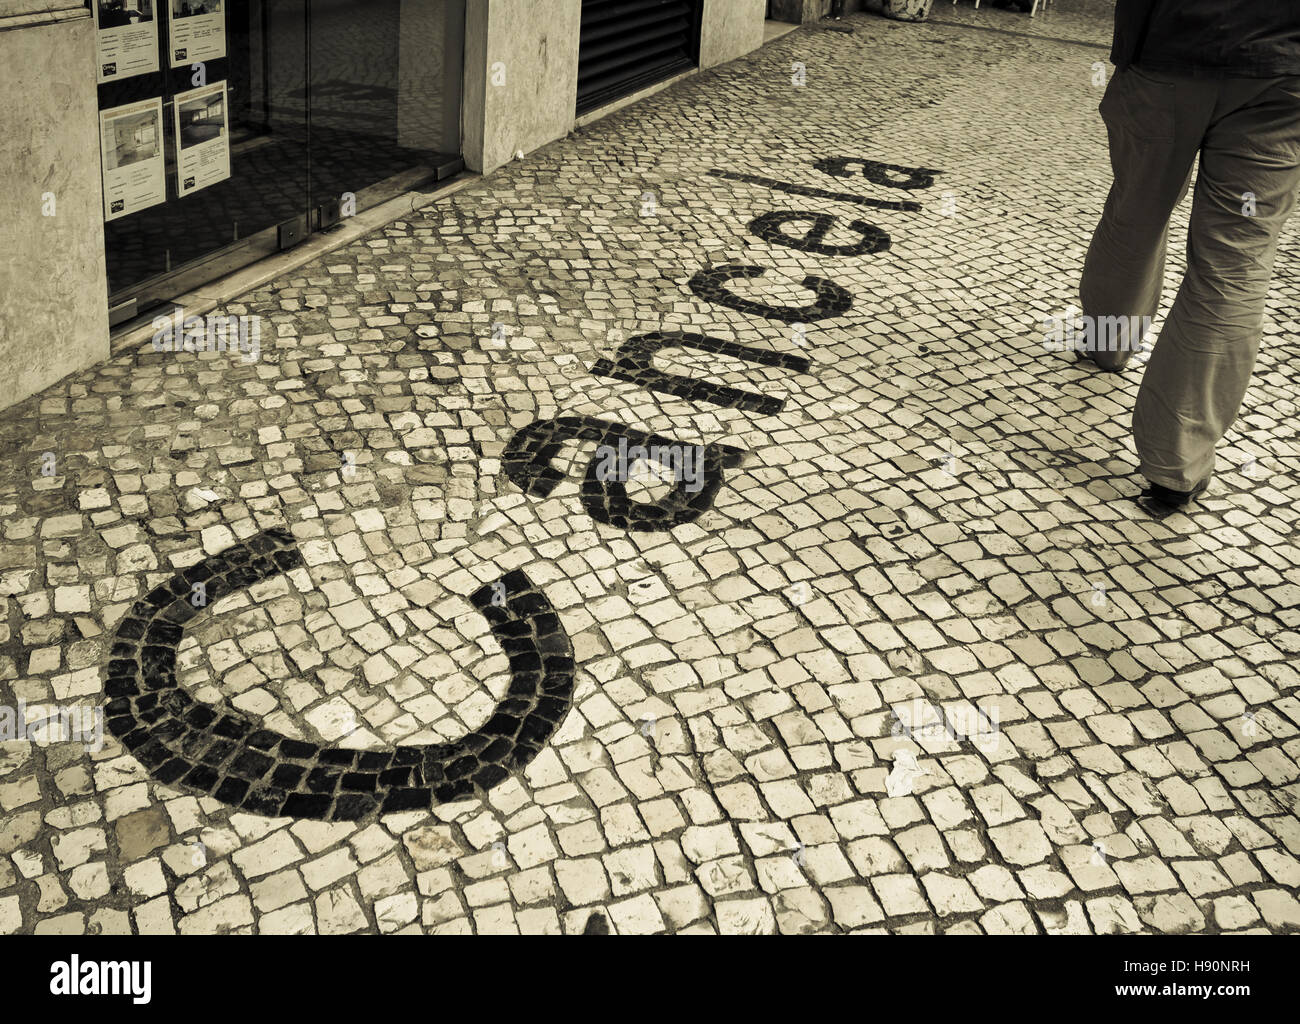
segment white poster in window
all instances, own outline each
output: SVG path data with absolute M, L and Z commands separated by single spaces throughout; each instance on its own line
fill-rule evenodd
M 178 195 L 182 197 L 230 177 L 230 162 L 226 82 L 222 81 L 197 89 L 177 94 L 174 99 L 175 134 L 177 142 Z
M 97 83 L 115 81 L 159 70 L 157 24 L 154 17 L 154 0 L 96 0 L 93 6 L 95 16 L 97 47 Z
M 105 220 L 111 221 L 165 201 L 166 195 L 161 96 L 99 112 Z
M 170 41 L 171 51 L 170 68 L 224 58 L 226 53 L 224 0 L 162 0 L 170 5 Z

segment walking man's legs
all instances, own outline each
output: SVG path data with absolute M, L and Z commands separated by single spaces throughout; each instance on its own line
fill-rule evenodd
M 1212 476 L 1215 446 L 1235 419 L 1250 379 L 1261 338 L 1263 313 L 1279 232 L 1292 211 L 1300 175 L 1300 79 L 1251 80 L 1225 79 L 1203 143 L 1188 237 L 1188 269 L 1144 375 L 1134 411 L 1134 433 L 1142 474 L 1153 483 L 1181 492 L 1189 492 Z
M 1080 285 L 1081 309 L 1097 348 L 1087 354 L 1103 369 L 1120 369 L 1141 342 L 1144 329 L 1127 338 L 1126 350 L 1115 351 L 1095 328 L 1102 322 L 1113 324 L 1118 316 L 1128 323 L 1149 324 L 1159 305 L 1164 272 L 1166 243 L 1171 212 L 1186 194 L 1214 94 L 1213 81 L 1179 80 L 1176 88 L 1174 77 L 1128 68 L 1113 75 L 1099 108 L 1107 129 L 1114 180 L 1088 252 Z

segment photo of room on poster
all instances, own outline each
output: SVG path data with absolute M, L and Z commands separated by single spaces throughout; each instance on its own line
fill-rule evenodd
M 100 112 L 100 130 L 105 220 L 110 221 L 163 202 L 166 198 L 161 96 Z
M 171 54 L 170 66 L 174 68 L 193 63 L 225 58 L 226 52 L 224 0 L 161 0 L 169 6 Z
M 184 196 L 230 177 L 230 163 L 226 83 L 222 81 L 187 92 L 177 94 L 174 99 L 174 112 L 177 147 L 178 196 Z
M 157 24 L 154 17 L 154 0 L 97 0 L 93 5 L 96 27 L 97 53 L 97 82 L 115 81 L 159 70 L 157 38 Z

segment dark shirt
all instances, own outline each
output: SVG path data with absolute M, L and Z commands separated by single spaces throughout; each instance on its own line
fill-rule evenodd
M 1117 0 L 1111 61 L 1120 69 L 1135 63 L 1144 68 L 1198 76 L 1231 77 L 1274 77 L 1300 75 L 1300 0 Z

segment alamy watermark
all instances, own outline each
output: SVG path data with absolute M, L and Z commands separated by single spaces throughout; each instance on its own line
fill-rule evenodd
M 907 704 L 907 714 L 900 714 L 900 705 L 891 710 L 895 720 L 891 728 L 891 735 L 897 738 L 961 741 L 969 740 L 982 750 L 997 743 L 1000 732 L 1000 713 L 996 705 L 985 709 L 973 706 L 935 707 L 918 698 Z
M 78 996 L 97 995 L 128 996 L 135 1005 L 145 1005 L 151 1001 L 152 961 L 117 961 L 83 960 L 75 953 L 66 960 L 58 960 L 51 963 L 49 992 L 54 995 Z
M 686 491 L 692 493 L 700 492 L 704 485 L 704 464 L 705 450 L 703 446 L 674 444 L 659 446 L 628 445 L 627 437 L 621 437 L 617 446 L 602 445 L 597 448 L 596 478 L 603 482 L 614 480 L 620 481 L 665 479 L 669 476 Z
M 168 352 L 239 351 L 244 362 L 251 363 L 260 360 L 261 317 L 245 315 L 237 316 L 212 315 L 183 317 L 179 310 L 174 317 L 160 316 L 154 318 L 152 344 L 154 352 Z
M 103 749 L 104 712 L 101 706 L 30 705 L 19 699 L 16 707 L 0 706 L 0 742 L 29 741 L 39 746 L 65 742 L 80 742 L 86 751 L 93 753 Z
M 1150 330 L 1153 318 L 1149 316 L 1084 316 L 1073 306 L 1068 306 L 1063 315 L 1051 315 L 1043 319 L 1043 347 L 1049 351 L 1107 352 L 1128 351 L 1139 353 L 1147 350 L 1144 340 Z

